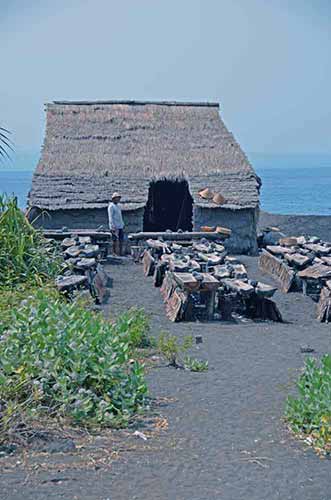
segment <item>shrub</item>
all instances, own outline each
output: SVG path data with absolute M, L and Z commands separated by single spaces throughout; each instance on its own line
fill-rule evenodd
M 59 271 L 59 261 L 56 250 L 43 238 L 42 234 L 34 229 L 17 205 L 17 201 L 15 197 L 8 198 L 4 196 L 0 196 L 0 282 L 1 286 L 13 287 L 19 283 L 29 282 L 36 285 L 44 283 L 56 275 Z
M 149 319 L 143 309 L 132 308 L 125 312 L 116 320 L 115 325 L 116 332 L 129 344 L 132 349 L 139 348 L 145 348 L 150 347 L 152 343 L 149 334 Z
M 312 357 L 306 360 L 304 372 L 297 382 L 298 396 L 296 397 L 289 396 L 286 405 L 286 417 L 293 431 L 298 433 L 310 435 L 314 444 L 323 447 L 331 447 L 331 355 L 325 355 L 318 364 Z
M 90 312 L 75 303 L 67 303 L 55 296 L 51 298 L 41 290 L 12 312 L 11 319 L 0 343 L 0 414 L 0 427 L 8 429 L 23 411 L 35 416 L 46 414 L 59 417 L 69 416 L 74 422 L 87 424 L 114 425 L 127 420 L 144 402 L 147 390 L 143 373 L 143 367 L 137 362 L 130 359 L 130 347 L 123 319 L 118 320 L 121 327 L 112 325 L 99 314 Z M 130 325 L 133 330 L 134 320 Z
M 193 340 L 191 336 L 185 336 L 181 343 L 176 336 L 165 333 L 161 333 L 158 342 L 158 348 L 160 352 L 165 358 L 168 362 L 170 366 L 178 367 L 182 367 L 181 356 L 180 355 L 193 346 Z

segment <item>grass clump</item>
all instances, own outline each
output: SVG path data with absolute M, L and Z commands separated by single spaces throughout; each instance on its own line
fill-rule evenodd
M 208 361 L 205 361 L 197 359 L 188 356 L 184 358 L 184 365 L 185 369 L 195 372 L 201 372 L 208 371 L 209 364 Z
M 193 347 L 193 340 L 192 336 L 185 336 L 181 342 L 175 335 L 171 335 L 163 332 L 160 335 L 157 346 L 159 351 L 167 361 L 169 366 L 180 368 L 196 372 L 208 371 L 208 361 L 203 361 L 189 356 L 183 357 L 186 352 Z
M 131 359 L 132 348 L 127 331 L 123 327 L 123 317 L 115 325 L 105 320 L 101 314 L 91 312 L 75 303 L 66 303 L 61 298 L 51 297 L 40 290 L 13 311 L 9 322 L 0 342 L 0 427 L 2 431 L 0 438 L 4 440 L 27 418 L 34 418 L 45 415 L 55 417 L 68 417 L 72 422 L 86 425 L 111 426 L 124 425 L 129 419 L 144 403 L 147 391 L 142 365 Z M 142 315 L 130 312 L 130 332 L 142 327 Z
M 7 197 L 4 195 L 0 195 L 0 283 L 2 287 L 13 287 L 21 283 L 29 283 L 32 285 L 40 285 L 55 277 L 59 270 L 60 261 L 57 257 L 57 251 L 45 240 L 40 232 L 34 229 L 17 205 L 17 199 L 14 197 Z
M 296 385 L 298 392 L 298 397 L 289 396 L 286 405 L 286 417 L 293 431 L 307 438 L 309 443 L 314 445 L 316 449 L 331 452 L 331 357 L 328 353 L 318 362 L 311 357 L 306 360 L 304 372 L 298 380 Z

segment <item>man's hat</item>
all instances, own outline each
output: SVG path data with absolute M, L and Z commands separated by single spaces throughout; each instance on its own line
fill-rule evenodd
M 113 199 L 117 198 L 121 198 L 121 196 L 118 192 L 114 192 L 112 195 L 111 199 L 113 200 Z

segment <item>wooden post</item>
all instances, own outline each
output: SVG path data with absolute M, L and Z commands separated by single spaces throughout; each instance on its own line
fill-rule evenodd
M 207 319 L 209 320 L 213 320 L 214 318 L 215 306 L 216 294 L 216 290 L 211 290 L 213 291 L 206 292 L 207 298 L 206 308 L 207 312 Z

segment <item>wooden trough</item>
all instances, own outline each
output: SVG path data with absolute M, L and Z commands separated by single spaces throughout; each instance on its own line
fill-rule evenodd
M 249 280 L 245 266 L 239 262 L 237 258 L 227 256 L 224 246 L 217 240 L 210 239 L 196 240 L 187 245 L 187 234 L 182 245 L 179 240 L 167 240 L 152 238 L 145 233 L 144 245 L 145 249 L 142 256 L 143 267 L 145 276 L 154 276 L 154 286 L 159 287 L 165 304 L 166 314 L 171 321 L 186 321 L 199 319 L 209 321 L 217 319 L 226 320 L 233 320 L 236 314 L 254 319 L 270 319 L 274 321 L 283 321 L 276 305 L 271 299 L 277 289 L 265 284 Z

